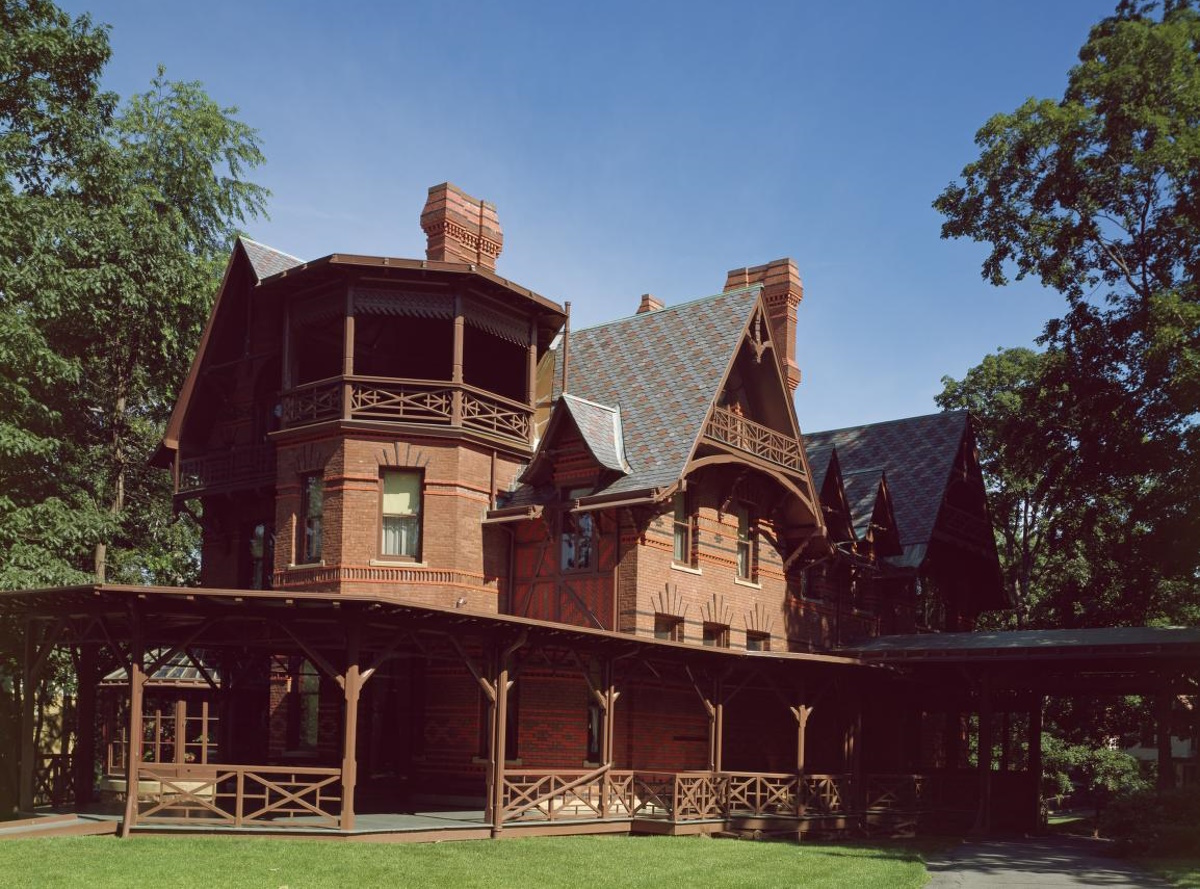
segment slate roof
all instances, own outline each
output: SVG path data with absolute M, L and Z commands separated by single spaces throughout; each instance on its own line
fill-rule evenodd
M 914 566 L 922 561 L 933 531 L 959 448 L 968 427 L 967 411 L 952 411 L 843 429 L 806 433 L 804 439 L 806 450 L 810 455 L 835 446 L 845 478 L 860 469 L 880 469 L 886 472 L 900 540 L 905 552 L 899 563 Z
M 681 478 L 704 421 L 762 289 L 756 285 L 570 332 L 568 393 L 601 405 L 612 405 L 620 410 L 629 473 L 596 493 L 636 492 L 669 485 Z M 561 380 L 562 345 L 556 350 L 555 395 Z
M 814 443 L 807 433 L 803 437 L 803 442 L 808 463 L 815 490 L 819 493 L 823 488 L 835 449 L 831 443 Z
M 856 536 L 861 540 L 865 537 L 869 529 L 880 487 L 884 477 L 884 472 L 880 467 L 843 473 L 843 484 L 851 514 L 851 519 Z
M 303 264 L 303 260 L 257 242 L 245 237 L 238 237 L 245 251 L 256 276 L 259 281 L 271 276 Z
M 591 402 L 568 393 L 559 402 L 560 408 L 569 412 L 586 444 L 597 461 L 607 469 L 624 474 L 630 470 L 625 458 L 621 413 L 619 409 Z

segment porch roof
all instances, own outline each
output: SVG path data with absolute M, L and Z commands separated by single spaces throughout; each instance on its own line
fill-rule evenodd
M 310 626 L 336 627 L 355 613 L 382 631 L 377 639 L 392 639 L 397 630 L 423 631 L 509 641 L 525 633 L 529 642 L 596 653 L 645 655 L 657 661 L 723 663 L 802 663 L 832 669 L 880 670 L 887 667 L 866 663 L 854 655 L 813 653 L 761 652 L 699 646 L 612 631 L 518 617 L 415 604 L 381 596 L 358 594 L 94 584 L 78 586 L 0 592 L 0 613 L 17 617 L 87 619 L 105 618 L 104 632 L 127 637 L 135 612 L 146 620 L 148 644 L 176 643 L 190 634 L 197 618 L 262 621 L 266 635 L 208 634 L 194 643 L 203 648 L 253 643 L 263 647 L 282 642 L 287 637 L 273 634 L 287 616 Z

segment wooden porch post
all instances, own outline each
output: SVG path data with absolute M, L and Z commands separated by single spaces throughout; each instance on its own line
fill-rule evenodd
M 144 654 L 139 622 L 134 616 L 128 674 L 130 691 L 129 710 L 129 729 L 126 753 L 126 800 L 124 816 L 120 829 L 120 837 L 127 838 L 137 818 L 140 777 L 140 767 L 143 750 L 143 703 L 145 679 L 144 668 Z
M 491 793 L 492 837 L 498 836 L 502 829 L 504 814 L 504 789 L 505 777 L 508 693 L 511 683 L 507 656 L 501 655 L 495 684 L 496 698 L 493 708 L 492 758 L 494 762 Z
M 349 379 L 354 373 L 355 322 L 353 292 L 353 287 L 347 289 L 344 318 L 343 333 L 343 355 L 342 372 L 343 376 L 342 387 L 342 419 L 352 419 L 352 404 L 353 384 Z
M 452 412 L 451 423 L 455 426 L 461 425 L 463 396 L 462 387 L 464 380 L 464 351 L 465 321 L 463 299 L 461 294 L 456 294 L 454 300 L 453 348 L 452 357 Z
M 536 413 L 537 397 L 537 319 L 531 319 L 530 326 L 528 353 L 527 390 L 527 401 L 529 405 Z M 536 424 L 535 417 L 530 417 L 529 440 L 532 445 L 536 432 Z
M 36 738 L 35 711 L 37 678 L 35 670 L 38 625 L 30 620 L 25 623 L 25 638 L 22 680 L 22 705 L 20 751 L 20 769 L 18 791 L 18 805 L 21 812 L 32 813 L 34 808 L 36 765 Z
M 866 791 L 862 773 L 862 691 L 857 689 L 854 699 L 854 710 L 845 737 L 845 765 L 850 774 L 851 797 L 854 811 L 859 812 L 865 807 Z
M 342 809 L 339 828 L 345 831 L 354 830 L 355 818 L 354 808 L 357 764 L 356 756 L 358 707 L 361 684 L 360 666 L 361 626 L 355 618 L 348 626 L 346 670 L 342 677 L 344 696 L 344 720 L 342 769 Z
M 980 784 L 980 799 L 974 831 L 985 833 L 990 830 L 991 820 L 992 746 L 992 697 L 990 680 L 985 676 L 980 685 L 980 697 L 977 758 Z
M 1157 789 L 1162 790 L 1172 790 L 1175 786 L 1175 772 L 1171 736 L 1171 696 L 1169 692 L 1161 691 L 1155 695 L 1155 709 L 1157 756 Z
M 97 691 L 100 675 L 97 649 L 90 645 L 81 645 L 77 679 L 77 727 L 73 779 L 76 803 L 85 804 L 92 801 L 94 789 L 94 772 L 96 753 L 96 727 Z
M 814 708 L 802 703 L 789 708 L 797 723 L 796 773 L 798 777 L 803 777 L 806 766 L 806 732 L 807 722 Z
M 1029 715 L 1028 764 L 1032 786 L 1032 822 L 1034 832 L 1041 832 L 1042 792 L 1042 770 L 1043 760 L 1041 739 L 1043 724 L 1043 697 L 1036 693 L 1031 701 Z

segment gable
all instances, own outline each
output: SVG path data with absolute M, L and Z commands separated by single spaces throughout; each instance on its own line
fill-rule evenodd
M 572 332 L 566 352 L 567 392 L 582 399 L 620 410 L 629 473 L 606 486 L 606 493 L 635 492 L 670 486 L 680 480 L 743 335 L 753 307 L 759 303 L 759 287 L 749 287 Z M 554 395 L 561 394 L 564 350 L 560 344 L 555 356 Z

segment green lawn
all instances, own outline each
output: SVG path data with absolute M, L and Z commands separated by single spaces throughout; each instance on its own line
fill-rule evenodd
M 612 887 L 755 887 L 907 889 L 923 886 L 928 878 L 917 846 L 905 844 L 871 846 L 741 841 L 695 837 L 574 837 L 418 844 L 387 844 L 216 837 L 195 838 L 137 837 L 123 841 L 110 836 L 0 841 L 0 881 L 7 887 L 105 887 L 171 889 L 186 887 L 253 887 L 263 889 L 358 886 L 445 887 L 468 889 L 499 887 L 563 887 L 597 889 Z
M 1139 862 L 1148 869 L 1161 875 L 1183 889 L 1200 889 L 1200 859 L 1177 859 L 1143 859 Z

